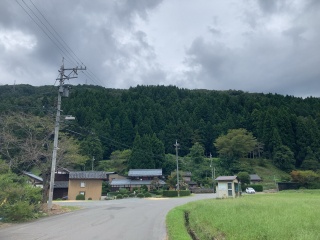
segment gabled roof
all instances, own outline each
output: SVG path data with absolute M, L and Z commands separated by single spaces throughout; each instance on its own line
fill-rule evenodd
M 232 181 L 236 179 L 238 177 L 236 176 L 220 176 L 214 180 L 221 181 Z
M 111 183 L 110 184 L 111 186 L 128 185 L 150 185 L 152 181 L 153 180 L 139 180 L 123 179 L 113 179 Z M 159 184 L 161 185 L 165 185 L 166 184 L 163 180 L 159 180 Z
M 130 169 L 128 175 L 130 177 L 139 177 L 156 176 L 162 176 L 162 169 Z
M 250 180 L 253 181 L 261 181 L 262 179 L 256 174 L 250 174 L 249 177 L 250 175 Z
M 33 174 L 29 172 L 23 171 L 23 175 L 24 174 L 29 177 L 38 181 L 39 182 L 43 182 L 43 179 L 40 177 Z
M 70 172 L 69 175 L 69 179 L 107 179 L 107 173 L 103 171 L 79 171 L 77 172 Z

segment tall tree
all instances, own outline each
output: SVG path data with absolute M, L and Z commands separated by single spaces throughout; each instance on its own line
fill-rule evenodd
M 218 151 L 221 156 L 236 158 L 240 158 L 245 156 L 249 153 L 254 150 L 255 146 L 257 145 L 257 141 L 255 137 L 249 132 L 245 129 L 233 129 L 228 131 L 228 133 L 217 138 L 214 144 Z
M 202 145 L 200 143 L 196 142 L 192 147 L 190 150 L 190 151 L 189 155 L 191 159 L 195 164 L 199 164 L 203 163 L 204 159 L 204 149 Z
M 0 153 L 5 161 L 7 161 L 12 171 L 17 172 L 17 173 L 24 170 L 29 171 L 32 167 L 36 167 L 41 172 L 41 176 L 43 179 L 43 202 L 47 201 L 51 168 L 51 163 L 53 142 L 53 121 L 48 117 L 43 117 L 41 118 L 33 115 L 17 113 L 3 116 L 1 116 L 0 125 L 0 134 L 2 137 L 5 144 L 1 144 Z M 73 140 L 62 133 L 60 133 L 57 157 L 57 166 L 65 167 L 81 165 L 84 159 L 79 153 L 79 149 Z
M 291 151 L 289 147 L 283 145 L 279 147 L 278 147 L 276 151 L 273 159 L 275 167 L 276 166 L 282 170 L 289 172 L 294 169 L 295 166 L 293 165 L 295 164 L 294 155 L 292 151 Z

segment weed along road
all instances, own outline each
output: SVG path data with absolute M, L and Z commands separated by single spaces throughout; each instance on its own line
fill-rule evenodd
M 165 217 L 169 210 L 177 206 L 193 201 L 204 199 L 215 198 L 216 194 L 199 194 L 189 197 L 166 199 L 141 199 L 133 198 L 117 200 L 103 201 L 97 201 L 71 202 L 67 201 L 63 202 L 54 202 L 57 204 L 67 206 L 79 206 L 84 209 L 49 217 L 46 217 L 29 223 L 15 224 L 9 227 L 4 228 L 0 228 L 0 240 L 7 240 L 68 240 L 72 239 L 83 240 L 162 240 L 166 239 L 166 234 Z

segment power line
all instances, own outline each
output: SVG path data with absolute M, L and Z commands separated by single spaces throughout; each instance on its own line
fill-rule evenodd
M 31 3 L 38 13 L 38 14 L 23 0 L 22 1 L 26 7 L 24 7 L 16 0 L 16 2 L 31 19 L 50 40 L 60 51 L 67 61 L 71 62 L 72 64 L 76 63 L 76 65 L 87 66 L 83 62 L 78 56 L 71 48 L 62 37 L 56 30 L 45 16 L 41 11 L 34 3 L 32 0 L 30 0 Z M 89 69 L 87 69 L 88 73 L 83 74 L 94 83 L 102 86 L 105 84 Z
M 81 60 L 74 52 L 69 46 L 63 39 L 61 36 L 54 28 L 42 13 L 36 6 L 33 2 L 32 0 L 30 0 L 30 1 L 35 8 L 40 14 L 43 18 L 48 24 L 55 33 L 65 45 L 71 52 L 81 63 L 84 67 L 85 66 L 83 62 Z
M 19 0 L 16 0 L 17 3 L 25 12 L 32 20 L 43 32 L 55 45 L 61 52 L 61 53 L 65 53 L 63 51 L 53 40 L 45 31 L 35 20 L 28 12 L 18 1 Z
M 132 150 L 132 147 L 129 146 L 125 144 L 110 138 L 108 138 L 102 135 L 99 135 L 83 127 L 79 126 L 76 126 L 83 130 L 87 132 L 87 134 L 80 133 L 70 129 L 64 129 L 62 130 L 67 131 L 75 134 L 78 135 L 85 137 L 93 134 L 101 138 L 108 140 L 108 141 L 112 143 L 110 144 L 116 147 L 122 146 L 127 148 L 128 149 Z M 152 154 L 151 157 L 163 157 L 163 155 L 157 154 Z M 145 153 L 146 152 L 141 150 L 137 150 L 137 152 Z

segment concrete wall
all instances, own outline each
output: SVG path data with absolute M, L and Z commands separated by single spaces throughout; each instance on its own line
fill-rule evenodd
M 93 200 L 100 200 L 101 196 L 102 188 L 102 180 L 94 180 L 90 179 L 78 180 L 71 179 L 69 180 L 68 199 L 71 200 L 75 200 L 77 195 L 81 192 L 85 192 L 85 198 L 87 201 L 89 197 Z M 81 182 L 85 183 L 85 187 L 81 187 Z

